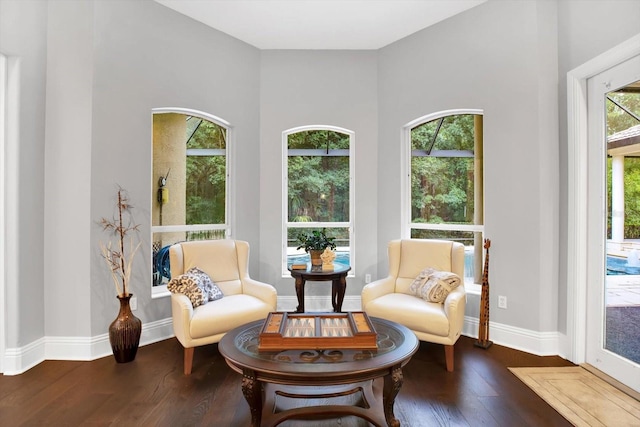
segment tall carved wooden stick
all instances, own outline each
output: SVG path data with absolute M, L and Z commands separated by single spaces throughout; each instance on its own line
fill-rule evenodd
M 480 305 L 479 328 L 478 338 L 473 345 L 486 349 L 492 345 L 492 341 L 489 340 L 489 311 L 490 307 L 489 300 L 489 249 L 492 242 L 488 239 L 484 239 L 484 247 L 486 250 L 484 267 L 482 279 L 481 298 Z

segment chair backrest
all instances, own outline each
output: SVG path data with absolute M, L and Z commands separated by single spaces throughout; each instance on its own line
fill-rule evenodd
M 405 239 L 391 241 L 388 246 L 389 266 L 389 275 L 396 278 L 396 292 L 410 293 L 409 288 L 413 281 L 423 269 L 430 267 L 442 271 L 449 271 L 455 273 L 464 281 L 464 245 L 457 242 L 433 239 Z
M 242 293 L 242 278 L 248 277 L 248 261 L 249 247 L 247 242 L 226 239 L 208 240 L 183 242 L 172 245 L 170 249 L 170 268 L 172 277 L 182 274 L 191 268 L 196 267 L 207 273 L 220 288 L 225 295 L 232 295 Z

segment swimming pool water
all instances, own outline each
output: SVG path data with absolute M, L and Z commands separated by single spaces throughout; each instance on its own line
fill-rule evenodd
M 614 256 L 607 256 L 606 264 L 607 268 L 607 275 L 640 275 L 640 266 L 630 266 L 626 258 L 622 258 Z
M 465 277 L 473 279 L 474 277 L 473 251 L 465 251 Z M 301 254 L 299 255 L 289 255 L 287 258 L 287 265 L 290 265 L 294 263 L 305 263 L 309 261 L 309 254 Z M 350 252 L 338 252 L 337 250 L 335 262 L 343 264 L 350 265 Z
M 622 258 L 613 256 L 607 256 L 607 275 L 640 275 L 640 266 L 629 266 L 626 258 Z M 473 252 L 467 251 L 465 254 L 465 276 L 473 278 L 474 274 Z M 305 263 L 309 261 L 309 257 L 308 254 L 299 254 L 301 255 L 289 256 L 287 260 L 287 264 L 290 265 L 294 263 Z M 350 256 L 349 252 L 336 252 L 336 257 L 335 262 L 350 265 Z

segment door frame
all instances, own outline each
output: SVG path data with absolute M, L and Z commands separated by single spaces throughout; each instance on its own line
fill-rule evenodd
M 592 77 L 635 56 L 640 55 L 640 33 L 615 47 L 567 73 L 567 94 L 568 114 L 567 118 L 568 138 L 568 208 L 567 253 L 567 331 L 564 352 L 568 359 L 577 364 L 586 362 L 587 305 L 588 261 L 587 257 L 588 231 L 587 211 L 588 205 L 588 169 L 587 165 L 588 133 L 587 80 Z
M 589 131 L 588 163 L 589 175 L 589 206 L 588 245 L 589 267 L 587 287 L 586 363 L 614 378 L 635 390 L 640 392 L 640 383 L 637 378 L 640 371 L 635 363 L 605 347 L 606 301 L 606 291 L 611 276 L 607 276 L 606 268 L 604 260 L 607 253 L 606 218 L 608 211 L 604 208 L 612 209 L 607 202 L 607 159 L 606 126 L 607 121 L 606 98 L 608 93 L 622 88 L 626 85 L 640 81 L 640 55 L 636 55 L 626 61 L 608 69 L 588 79 Z
M 8 58 L 0 52 L 0 172 L 0 207 L 0 233 L 6 237 L 5 217 L 5 174 L 7 162 L 5 158 L 6 146 L 6 135 L 8 84 Z M 6 270 L 5 257 L 5 246 L 6 238 L 0 239 L 0 374 L 4 373 L 4 360 L 6 336 L 5 325 L 5 315 L 6 311 L 5 298 L 5 274 Z

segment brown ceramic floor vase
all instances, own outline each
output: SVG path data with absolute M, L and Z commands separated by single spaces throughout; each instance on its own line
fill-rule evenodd
M 130 300 L 133 294 L 129 294 L 125 296 L 116 296 L 120 302 L 120 309 L 117 317 L 111 324 L 109 328 L 109 338 L 114 357 L 118 363 L 126 363 L 134 360 L 139 346 L 139 342 L 141 334 L 141 320 L 133 315 L 130 305 Z

